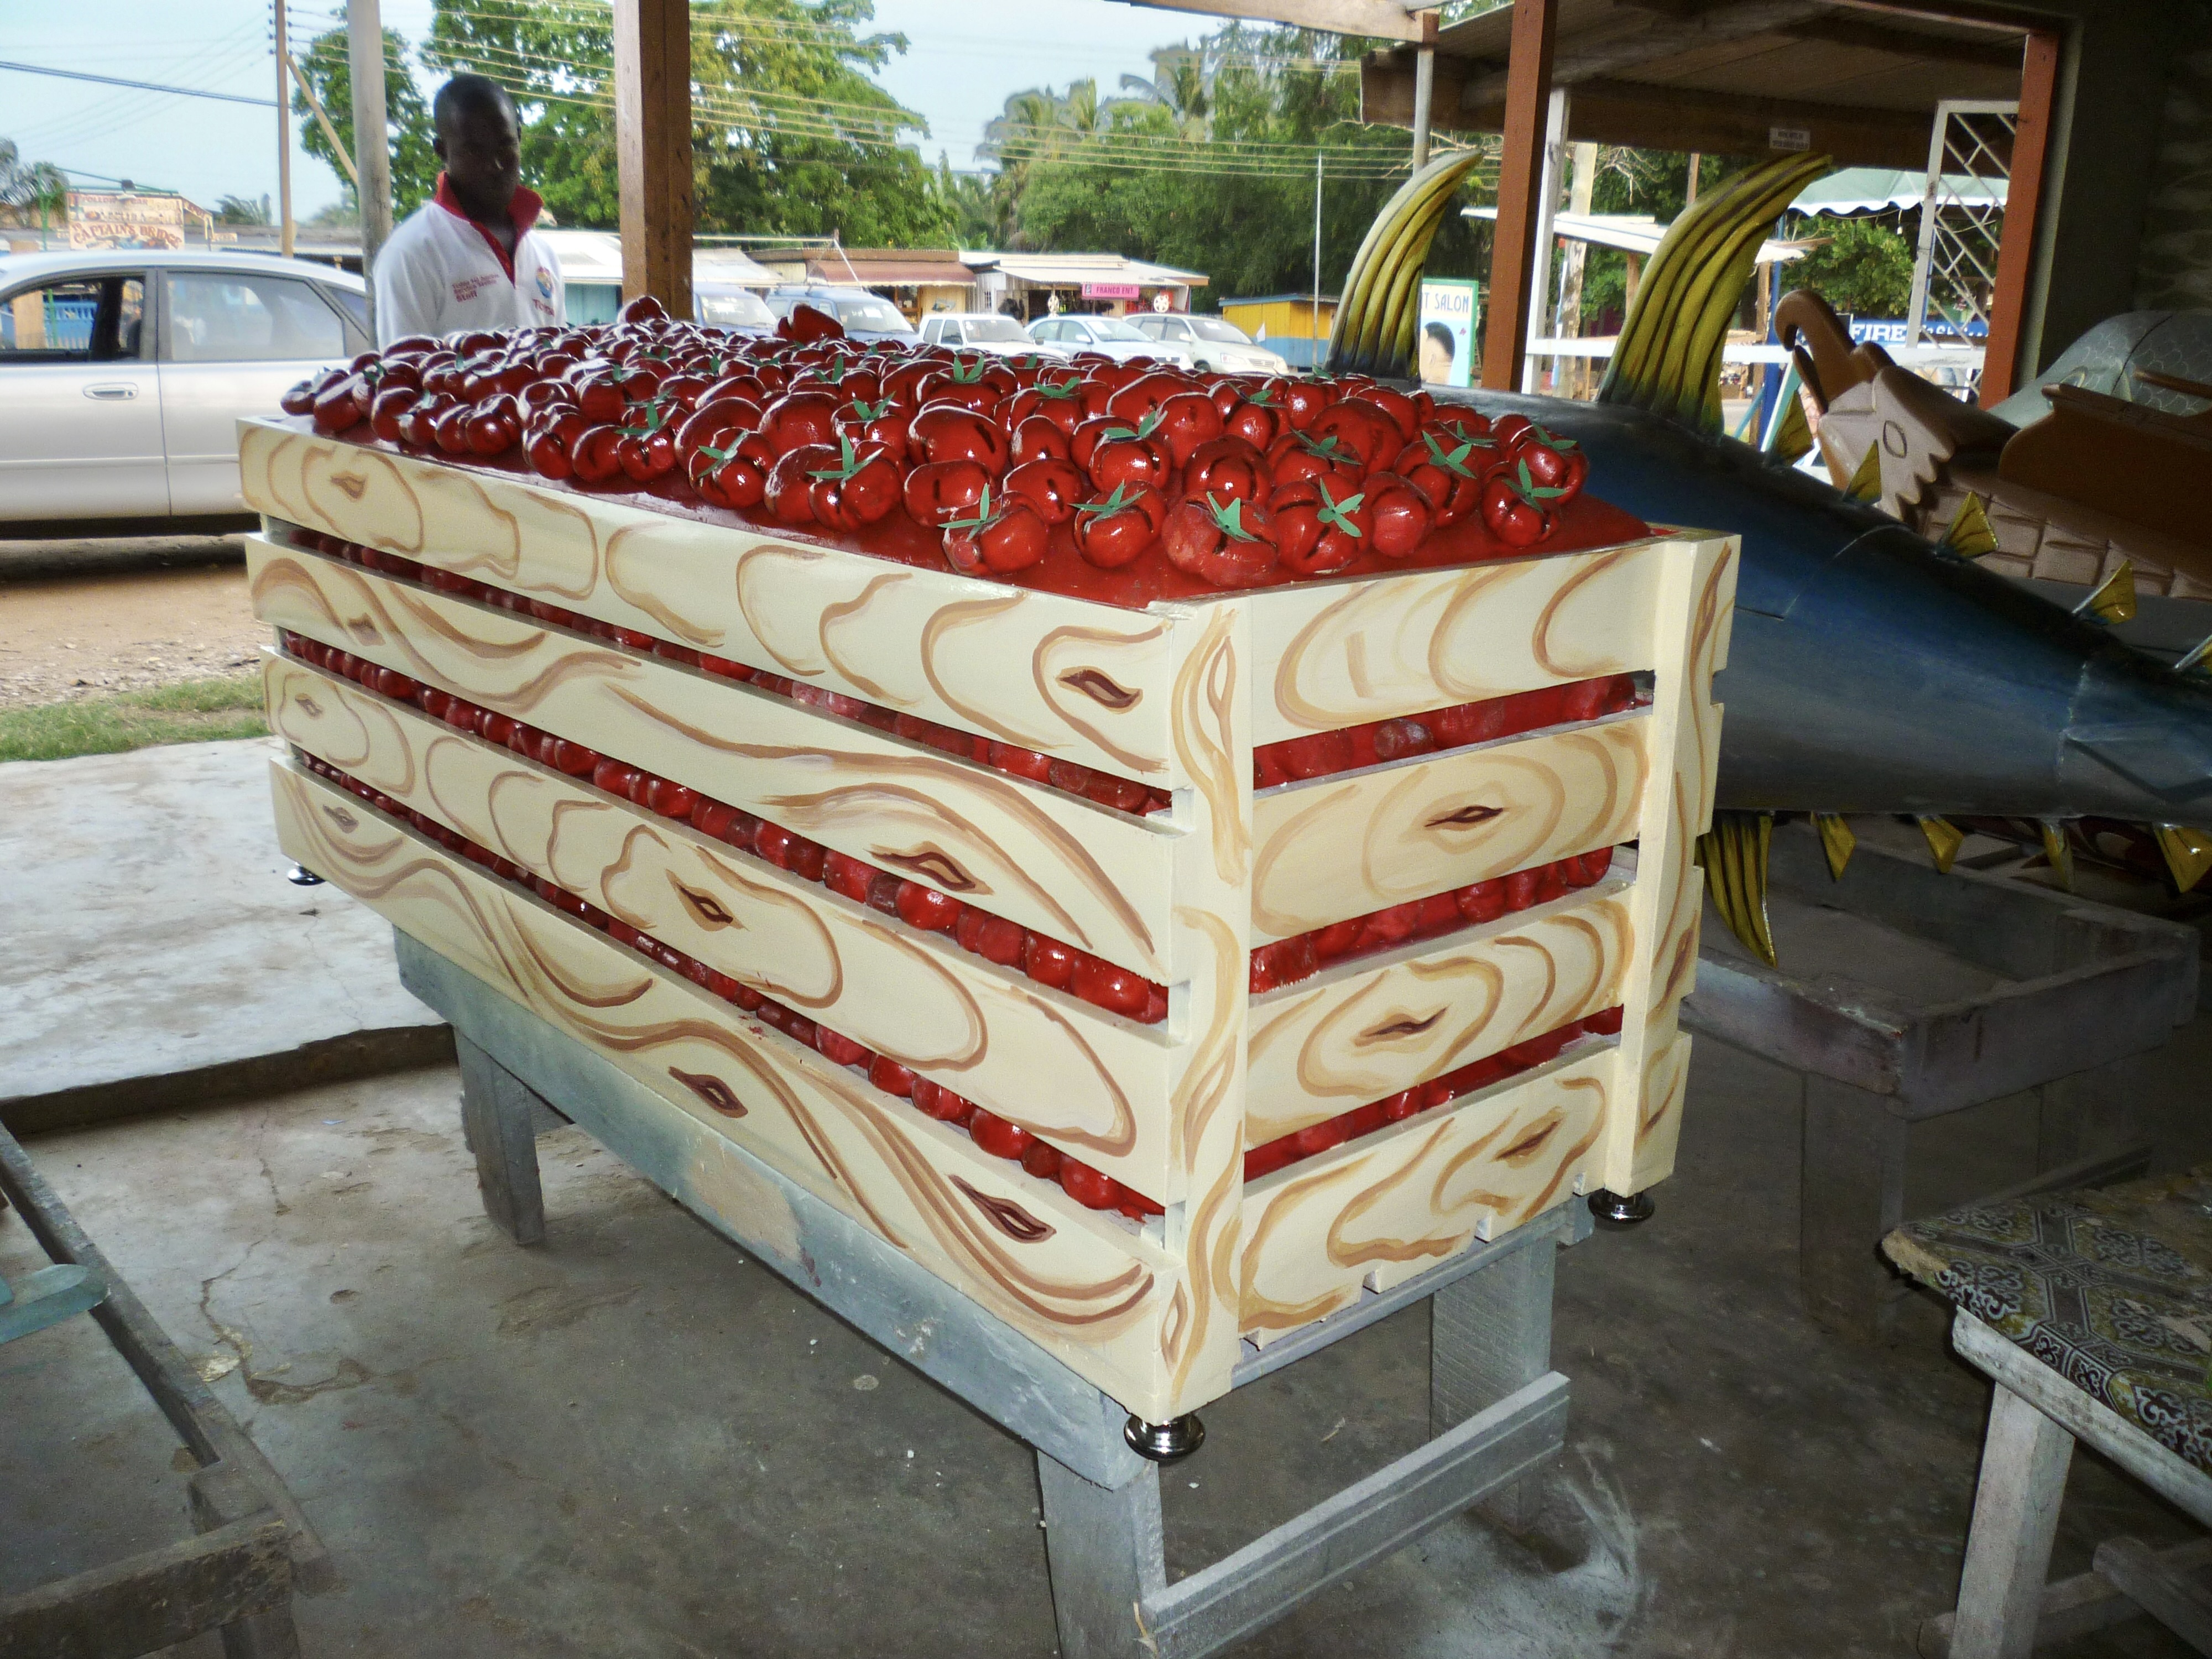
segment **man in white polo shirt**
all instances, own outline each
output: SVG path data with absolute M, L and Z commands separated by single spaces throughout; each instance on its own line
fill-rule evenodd
M 520 185 L 519 118 L 507 90 L 483 76 L 463 73 L 448 81 L 434 100 L 434 148 L 443 165 L 434 196 L 393 232 L 374 264 L 375 323 L 380 346 L 407 335 L 444 335 L 458 330 L 494 330 L 560 324 L 565 320 L 564 292 L 557 260 L 544 238 L 532 232 L 543 204 L 538 195 Z

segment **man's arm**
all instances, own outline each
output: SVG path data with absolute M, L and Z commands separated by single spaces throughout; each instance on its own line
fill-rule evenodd
M 444 286 L 412 240 L 387 245 L 376 261 L 374 275 L 379 348 L 410 334 L 441 335 L 441 307 Z

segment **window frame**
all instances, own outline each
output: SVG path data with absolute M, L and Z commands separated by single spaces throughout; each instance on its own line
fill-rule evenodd
M 97 284 L 100 291 L 88 345 L 83 355 L 61 349 L 42 348 L 29 351 L 14 350 L 0 355 L 0 367 L 94 366 L 149 361 L 154 333 L 154 306 L 143 307 L 138 351 L 130 355 L 115 349 L 102 356 L 98 348 L 103 341 L 112 348 L 119 344 L 120 291 L 124 283 L 135 280 L 152 290 L 154 273 L 150 269 L 100 270 L 52 272 L 33 277 L 0 295 L 0 306 L 10 305 L 21 295 L 71 283 Z
M 236 368 L 251 365 L 340 360 L 356 355 L 352 320 L 323 290 L 323 285 L 310 276 L 287 270 L 270 271 L 194 266 L 172 267 L 157 267 L 160 349 L 159 363 L 180 368 L 219 367 Z M 249 283 L 256 279 L 288 283 L 305 289 L 337 325 L 339 347 L 335 354 L 180 359 L 172 350 L 176 338 L 170 281 L 195 278 L 214 282 L 229 281 Z

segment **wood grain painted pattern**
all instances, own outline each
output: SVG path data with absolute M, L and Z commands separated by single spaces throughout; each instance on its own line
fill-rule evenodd
M 1730 538 L 1705 540 L 1668 563 L 1657 600 L 1654 629 L 1664 650 L 1655 667 L 1650 752 L 1663 758 L 1663 769 L 1646 793 L 1638 829 L 1639 871 L 1632 911 L 1637 948 L 1624 979 L 1624 1021 L 1620 1054 L 1626 1106 L 1608 1121 L 1597 1165 L 1602 1185 L 1618 1193 L 1638 1191 L 1671 1174 L 1680 1127 L 1688 1039 L 1677 1035 L 1680 1001 L 1694 988 L 1704 873 L 1693 863 L 1696 838 L 1711 826 L 1723 711 L 1711 698 L 1711 675 L 1725 665 L 1738 563 L 1738 543 Z
M 1148 614 L 894 562 L 443 463 L 299 433 L 271 422 L 240 423 L 244 495 L 257 511 L 476 578 L 520 594 L 1003 741 L 1154 782 L 1168 765 L 1170 667 L 1164 622 Z
M 1251 904 L 1251 642 L 1245 608 L 1231 599 L 1178 614 L 1171 637 L 1176 658 L 1171 782 L 1184 835 L 1176 845 L 1173 872 L 1173 960 L 1170 1028 L 1176 1041 L 1164 1107 L 1182 1176 L 1183 1201 L 1169 1208 L 1165 1239 L 1182 1263 L 1174 1304 L 1161 1328 L 1161 1363 L 1178 1413 L 1228 1391 L 1239 1345 L 1237 1257 L 1242 1195 L 1249 967 L 1244 924 Z
M 1648 669 L 1656 659 L 1651 628 L 1660 572 L 1680 554 L 1680 544 L 1656 539 L 1591 552 L 1497 561 L 1474 567 L 1352 580 L 1303 582 L 1255 593 L 1250 599 L 1259 684 L 1254 725 L 1256 744 L 1583 678 Z
M 1179 1285 L 1179 1264 L 1142 1237 L 1080 1208 L 1061 1193 L 887 1096 L 528 895 L 495 880 L 351 796 L 278 761 L 271 772 L 282 848 L 416 938 L 611 1060 L 678 1109 L 744 1146 L 988 1307 L 1133 1411 L 1169 1415 L 1158 1358 L 1159 1334 Z
M 1415 761 L 1274 787 L 1255 797 L 1251 940 L 1256 944 L 1556 859 L 1616 844 L 1637 834 L 1651 750 L 1651 721 L 1641 712 L 1587 725 L 1466 748 Z
M 257 616 L 746 808 L 793 831 L 930 885 L 1165 982 L 1171 854 L 1179 832 L 1163 823 L 1141 821 L 736 684 L 312 553 L 248 538 L 248 576 Z
M 1243 1334 L 1262 1344 L 1356 1302 L 1364 1287 L 1389 1288 L 1469 1247 L 1522 1224 L 1575 1191 L 1607 1120 L 1617 1068 L 1611 1042 L 1586 1042 L 1537 1073 L 1492 1086 L 1442 1115 L 1424 1115 L 1264 1177 L 1246 1188 L 1240 1267 Z
M 276 734 L 623 921 L 1005 1116 L 1162 1202 L 1182 1196 L 1182 1164 L 1170 1159 L 1166 1116 L 1170 1049 L 1164 1033 L 1133 1024 L 754 859 L 704 836 L 305 664 L 271 653 L 264 661 L 267 709 Z
M 1252 1012 L 1245 1144 L 1255 1146 L 1425 1081 L 1618 1003 L 1623 971 L 1633 951 L 1630 881 L 1615 878 L 1586 891 L 1472 929 L 1443 943 L 1413 944 L 1374 959 L 1342 964 L 1255 1000 Z

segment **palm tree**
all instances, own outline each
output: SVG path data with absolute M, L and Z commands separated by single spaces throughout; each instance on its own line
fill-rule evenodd
M 1185 139 L 1203 140 L 1207 135 L 1207 119 L 1210 111 L 1206 71 L 1200 53 L 1186 45 L 1157 49 L 1149 55 L 1155 70 L 1151 80 L 1127 73 L 1120 78 L 1123 91 L 1134 94 L 1135 101 L 1161 105 L 1173 117 L 1179 132 Z
M 64 207 L 68 186 L 65 174 L 52 163 L 22 161 L 15 142 L 0 137 L 0 212 L 22 223 L 27 223 L 33 210 L 59 214 Z

